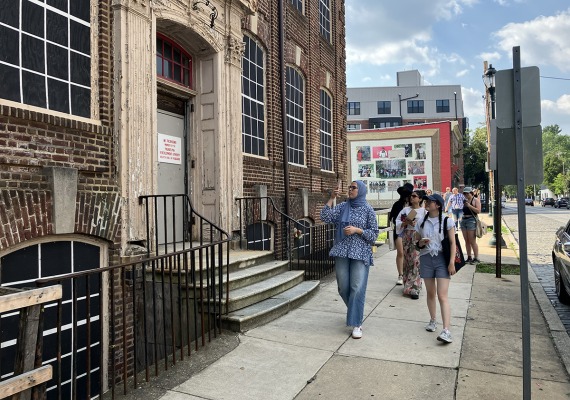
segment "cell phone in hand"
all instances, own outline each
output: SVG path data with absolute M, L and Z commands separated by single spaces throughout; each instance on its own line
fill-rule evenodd
M 417 214 L 416 210 L 412 209 L 408 214 L 406 217 L 406 219 L 408 219 L 410 221 L 414 220 Z

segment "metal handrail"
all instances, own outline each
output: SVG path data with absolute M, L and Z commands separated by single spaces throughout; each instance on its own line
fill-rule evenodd
M 277 259 L 288 260 L 291 269 L 295 268 L 304 270 L 307 278 L 321 277 L 332 271 L 332 260 L 328 255 L 328 251 L 332 246 L 331 225 L 327 224 L 308 226 L 279 210 L 270 196 L 258 196 L 256 197 L 240 197 L 235 199 L 239 204 L 239 224 L 240 247 L 243 247 L 243 238 L 249 245 L 248 230 L 248 223 L 252 220 L 254 239 L 256 235 L 256 226 L 255 221 L 262 223 L 263 221 L 272 222 L 277 225 L 281 222 L 282 234 L 273 236 L 274 248 L 274 253 Z M 262 202 L 266 202 L 267 210 L 262 212 Z M 300 243 L 296 248 L 291 242 L 296 240 Z M 248 207 L 248 202 L 254 203 L 252 207 Z M 293 250 L 297 250 L 295 255 Z

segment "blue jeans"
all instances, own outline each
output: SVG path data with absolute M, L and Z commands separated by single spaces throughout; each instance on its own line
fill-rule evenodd
M 363 261 L 346 258 L 336 257 L 335 262 L 335 266 L 338 291 L 347 308 L 347 318 L 346 322 L 347 326 L 361 326 L 363 321 L 363 317 L 369 267 L 366 267 Z
M 460 222 L 461 222 L 463 215 L 463 209 L 452 209 L 453 216 L 455 223 L 456 230 L 458 227 Z

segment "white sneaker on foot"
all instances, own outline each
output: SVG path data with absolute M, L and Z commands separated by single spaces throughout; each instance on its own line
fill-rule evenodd
M 354 327 L 353 330 L 352 334 L 352 338 L 356 339 L 360 339 L 361 338 L 363 333 L 362 330 L 361 326 L 357 326 L 359 327 Z
M 403 285 L 403 276 L 401 275 L 399 275 L 397 279 L 397 280 L 396 284 L 399 285 Z
M 444 329 L 437 338 L 437 340 L 446 343 L 452 343 L 453 340 L 450 332 L 446 329 Z

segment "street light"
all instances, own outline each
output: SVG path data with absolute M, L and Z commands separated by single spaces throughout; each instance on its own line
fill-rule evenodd
M 494 191 L 494 200 L 492 204 L 494 221 L 493 224 L 493 233 L 488 245 L 495 246 L 496 250 L 496 276 L 501 278 L 501 248 L 506 245 L 503 240 L 501 229 L 501 191 L 499 183 L 498 164 L 497 162 L 494 172 L 492 170 Z M 495 78 L 496 70 L 490 63 L 482 78 L 490 98 L 490 109 L 491 119 L 495 119 Z M 490 121 L 487 128 L 490 129 Z M 488 110 L 486 115 L 489 115 Z

